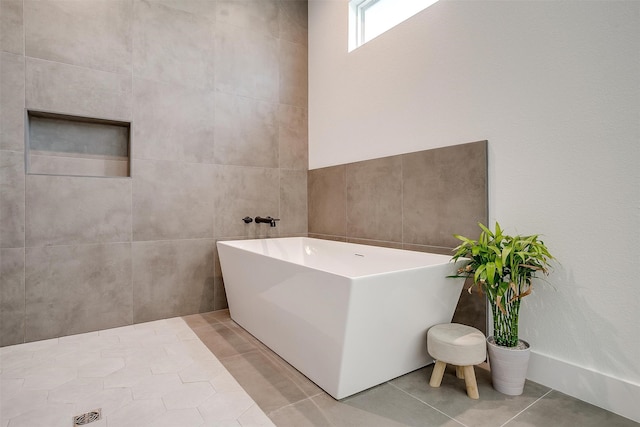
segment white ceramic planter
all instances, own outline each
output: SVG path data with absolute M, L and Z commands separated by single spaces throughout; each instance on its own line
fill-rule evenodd
M 525 382 L 530 354 L 530 347 L 527 342 L 520 340 L 526 348 L 522 349 L 505 347 L 496 345 L 493 341 L 493 336 L 487 339 L 488 354 L 493 386 L 498 391 L 504 394 L 516 396 L 522 394 Z

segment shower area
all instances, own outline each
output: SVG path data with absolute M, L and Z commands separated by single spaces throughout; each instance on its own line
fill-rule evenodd
M 307 1 L 257 0 L 246 1 L 156 0 L 2 0 L 0 34 L 0 174 L 1 346 L 16 344 L 219 309 L 227 306 L 214 243 L 217 239 L 307 235 Z M 277 228 L 242 224 L 241 217 L 259 214 L 282 218 Z

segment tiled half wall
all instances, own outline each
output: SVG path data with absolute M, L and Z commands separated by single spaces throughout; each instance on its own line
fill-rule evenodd
M 312 170 L 308 172 L 309 237 L 313 237 L 412 250 L 449 254 L 458 243 L 453 234 L 475 237 L 479 234 L 477 222 L 488 223 L 487 140 L 470 143 Z M 486 330 L 484 298 L 463 291 L 454 320 Z

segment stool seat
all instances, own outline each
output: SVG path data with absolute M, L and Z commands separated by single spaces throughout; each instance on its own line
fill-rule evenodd
M 430 355 L 437 361 L 431 376 L 430 385 L 439 388 L 446 364 L 455 365 L 458 377 L 465 379 L 468 397 L 475 399 L 479 398 L 473 365 L 480 364 L 486 360 L 486 340 L 484 334 L 475 328 L 457 323 L 435 325 L 429 329 L 427 335 L 427 349 Z

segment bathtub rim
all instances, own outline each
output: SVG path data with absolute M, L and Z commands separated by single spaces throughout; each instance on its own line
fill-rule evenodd
M 368 245 L 360 243 L 345 242 L 334 240 L 300 236 L 294 236 L 290 237 L 280 237 L 260 238 L 224 240 L 217 240 L 216 245 L 219 252 L 218 244 L 225 245 L 236 249 L 279 260 L 289 264 L 303 266 L 312 270 L 334 275 L 351 279 L 357 279 L 377 276 L 397 273 L 401 271 L 408 271 L 429 268 L 435 268 L 442 265 L 449 264 L 460 264 L 469 260 L 462 258 L 455 262 L 451 259 L 452 256 L 430 252 L 416 251 L 404 249 L 373 245 Z M 413 256 L 424 254 L 426 256 L 441 258 L 443 262 L 400 268 L 390 269 L 386 271 L 357 275 L 345 274 L 338 272 L 285 259 L 260 252 L 243 247 L 239 244 L 262 241 L 268 241 L 270 240 L 307 240 L 325 242 L 342 246 L 348 245 L 349 246 L 366 248 L 367 250 L 409 253 Z

